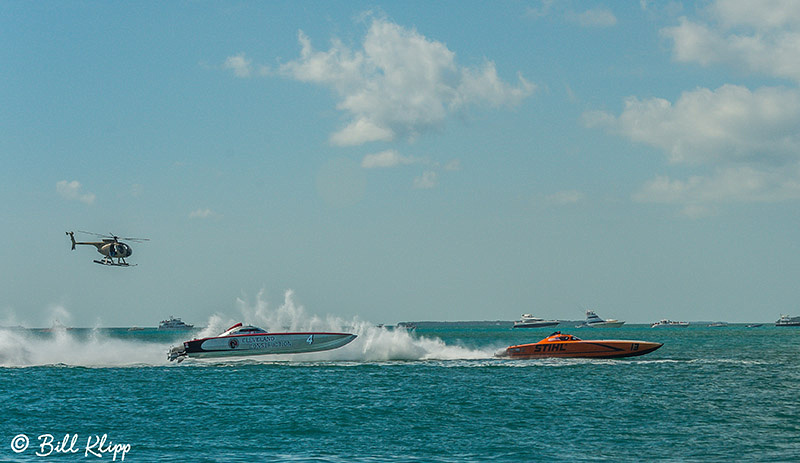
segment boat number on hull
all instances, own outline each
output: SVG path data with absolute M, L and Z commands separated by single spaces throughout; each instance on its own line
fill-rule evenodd
M 313 342 L 313 333 L 311 336 L 310 334 L 306 341 L 308 344 L 312 344 Z
M 633 351 L 637 351 L 639 348 L 639 343 L 633 343 L 631 347 L 632 352 Z

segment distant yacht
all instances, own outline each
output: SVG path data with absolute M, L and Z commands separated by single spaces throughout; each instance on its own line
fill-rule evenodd
M 187 330 L 192 329 L 195 325 L 187 324 L 180 319 L 170 316 L 169 319 L 161 321 L 158 327 L 159 330 Z
M 513 328 L 527 328 L 544 327 L 558 325 L 560 321 L 554 320 L 546 320 L 538 317 L 534 317 L 530 314 L 523 314 L 520 320 L 514 322 Z
M 664 319 L 659 321 L 652 324 L 650 328 L 663 327 L 688 327 L 690 322 L 675 321 Z
M 593 311 L 587 309 L 586 314 L 586 320 L 583 324 L 578 326 L 594 327 L 615 328 L 621 327 L 625 322 L 614 319 L 609 319 L 605 320 L 601 318 Z
M 787 315 L 781 314 L 780 319 L 775 322 L 775 326 L 800 326 L 800 316 L 791 317 Z

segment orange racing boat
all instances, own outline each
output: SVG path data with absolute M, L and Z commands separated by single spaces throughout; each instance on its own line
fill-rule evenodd
M 582 340 L 574 336 L 558 331 L 536 343 L 524 344 L 510 346 L 497 356 L 518 359 L 561 357 L 601 358 L 617 358 L 644 355 L 661 347 L 663 343 L 629 340 Z

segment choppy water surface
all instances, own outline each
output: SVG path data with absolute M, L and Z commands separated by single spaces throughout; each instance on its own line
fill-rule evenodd
M 501 360 L 491 354 L 509 344 L 535 341 L 550 333 L 549 329 L 511 330 L 508 325 L 421 325 L 415 332 L 394 331 L 363 325 L 354 327 L 360 338 L 344 348 L 320 354 L 216 361 L 189 360 L 177 366 L 165 360 L 168 346 L 181 340 L 181 334 L 95 330 L 48 333 L 7 330 L 0 332 L 0 461 L 112 461 L 113 452 L 85 455 L 87 439 L 105 434 L 111 443 L 130 444 L 124 461 L 414 461 L 424 462 L 573 460 L 588 461 L 800 461 L 800 329 L 744 326 L 653 329 L 636 325 L 607 330 L 558 328 L 584 338 L 649 339 L 666 345 L 648 356 L 616 360 Z M 54 442 L 77 434 L 76 452 L 35 455 L 44 434 L 54 435 Z M 29 438 L 29 446 L 17 454 L 12 448 L 21 433 Z

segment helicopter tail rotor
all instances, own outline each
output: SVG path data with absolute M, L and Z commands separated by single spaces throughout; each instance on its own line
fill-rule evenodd
M 76 242 L 74 238 L 74 232 L 66 232 L 66 234 L 70 236 L 71 242 L 71 249 L 74 251 L 76 247 Z

